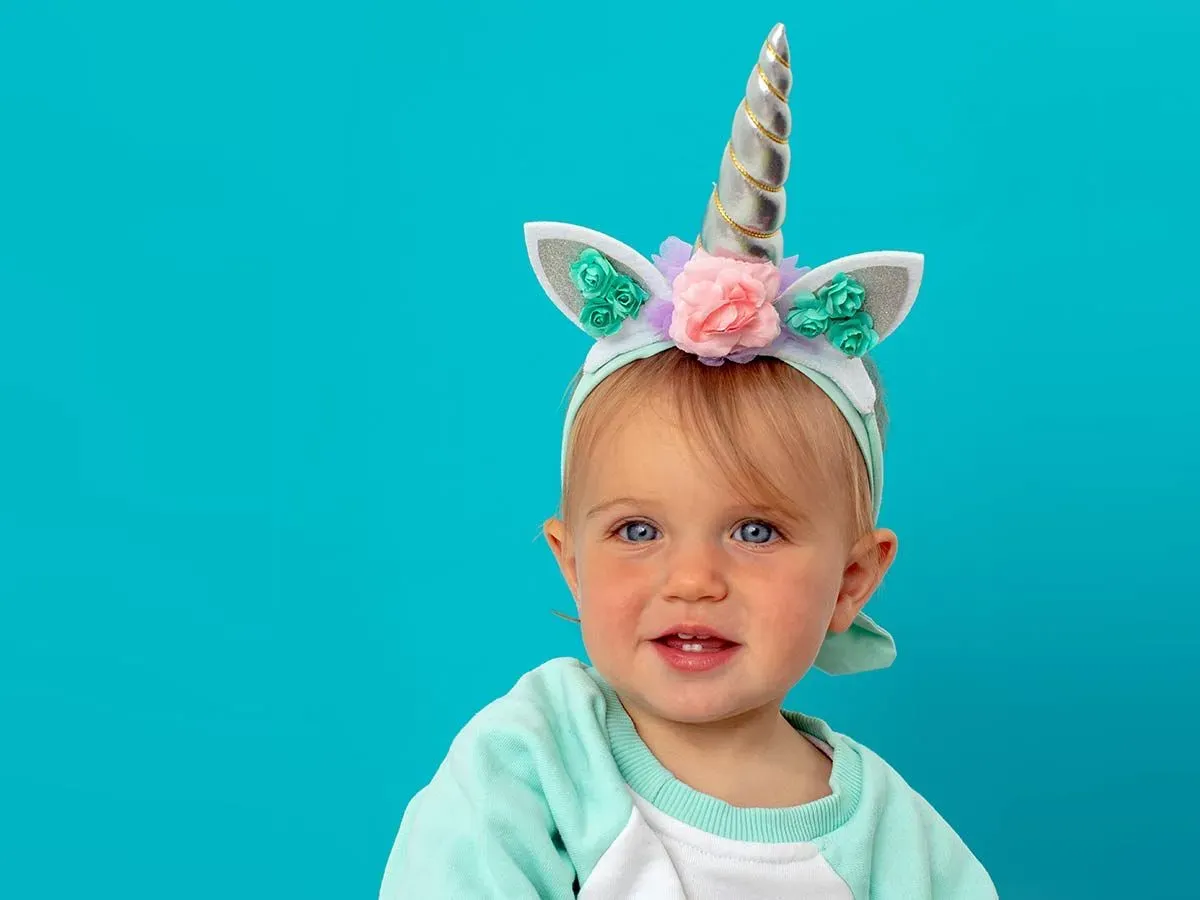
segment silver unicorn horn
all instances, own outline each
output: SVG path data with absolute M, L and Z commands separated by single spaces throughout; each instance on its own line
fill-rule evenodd
M 789 49 L 784 26 L 778 23 L 771 31 L 759 54 L 758 62 L 747 82 L 744 101 L 735 113 L 731 137 L 721 164 L 718 183 L 708 203 L 700 238 L 701 246 L 710 253 L 741 258 L 766 259 L 777 265 L 782 255 L 782 225 L 786 211 L 786 194 L 784 188 L 790 165 L 791 116 L 788 100 L 792 84 Z

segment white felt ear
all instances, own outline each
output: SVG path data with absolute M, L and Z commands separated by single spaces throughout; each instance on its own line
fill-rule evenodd
M 881 342 L 896 329 L 908 313 L 916 297 L 923 274 L 923 254 L 899 251 L 877 251 L 844 257 L 819 266 L 804 274 L 779 299 L 776 305 L 784 316 L 796 294 L 816 291 L 828 284 L 839 273 L 844 273 L 862 284 L 866 292 L 864 307 L 872 318 L 875 330 Z
M 651 262 L 623 243 L 602 233 L 571 224 L 548 222 L 525 223 L 525 239 L 530 261 L 540 283 L 549 297 L 571 321 L 581 328 L 580 313 L 586 302 L 575 286 L 570 276 L 570 266 L 584 249 L 593 248 L 607 257 L 615 269 L 641 285 L 650 296 L 670 297 L 670 288 L 664 277 Z

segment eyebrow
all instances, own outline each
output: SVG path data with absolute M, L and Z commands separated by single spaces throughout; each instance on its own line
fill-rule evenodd
M 643 505 L 647 502 L 631 497 L 618 497 L 593 506 L 585 515 L 585 519 L 589 519 L 614 507 L 622 505 L 629 505 L 636 506 Z

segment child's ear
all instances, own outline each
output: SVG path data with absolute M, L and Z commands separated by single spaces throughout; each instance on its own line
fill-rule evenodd
M 852 549 L 844 571 L 842 583 L 829 630 L 836 633 L 846 632 L 879 586 L 897 553 L 898 537 L 892 530 L 879 528 L 863 536 Z
M 563 576 L 573 597 L 578 601 L 578 580 L 573 545 L 565 523 L 559 518 L 553 517 L 546 520 L 543 526 L 543 532 Z

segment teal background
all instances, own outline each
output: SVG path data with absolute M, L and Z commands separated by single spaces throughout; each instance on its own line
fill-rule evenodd
M 1096 2 L 736 4 L 456 5 L 8 2 L 0 6 L 0 895 L 6 898 L 373 898 L 400 815 L 468 716 L 544 658 L 582 652 L 574 627 L 548 614 L 570 603 L 537 530 L 555 506 L 561 395 L 587 344 L 541 294 L 523 253 L 525 219 L 566 220 L 611 233 L 649 255 L 667 234 L 694 235 L 757 44 L 777 19 L 789 24 L 797 76 L 788 248 L 810 265 L 862 249 L 915 249 L 927 253 L 927 279 L 914 314 L 880 353 L 893 415 L 884 521 L 902 534 L 901 557 L 872 609 L 897 634 L 902 654 L 892 671 L 841 680 L 812 675 L 790 699 L 881 752 L 944 813 L 988 866 L 1006 899 L 1186 895 L 1198 834 L 1195 517 L 1199 497 L 1196 390 L 1197 14 L 1185 4 Z

